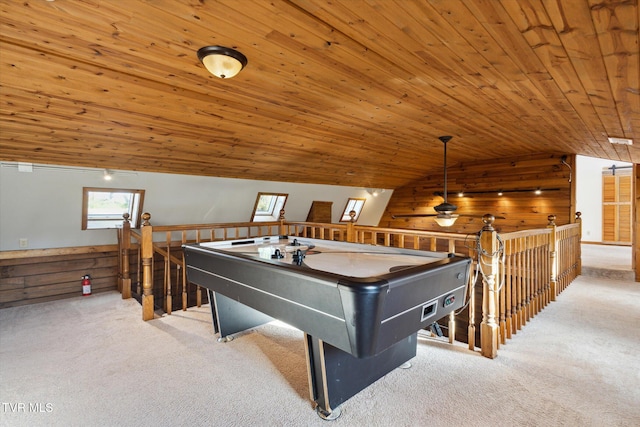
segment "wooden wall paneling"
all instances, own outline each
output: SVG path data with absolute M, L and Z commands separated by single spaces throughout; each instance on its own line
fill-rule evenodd
M 54 255 L 14 258 L 0 258 L 0 308 L 22 305 L 78 296 L 82 295 L 81 277 L 86 274 L 90 274 L 92 281 L 92 293 L 98 293 L 117 289 L 117 275 L 118 253 L 116 249 L 112 251 L 81 253 L 74 253 L 62 255 Z
M 635 280 L 640 282 L 640 168 L 638 164 L 633 164 L 632 171 L 633 169 L 633 193 L 635 202 L 633 206 L 632 248 L 632 267 L 635 272 Z
M 395 214 L 409 214 L 413 213 L 432 214 L 436 212 L 432 208 L 442 202 L 443 179 L 442 172 L 429 174 L 425 178 L 395 190 L 380 222 L 379 226 L 465 233 L 474 233 L 482 228 L 481 216 L 487 213 L 506 217 L 496 221 L 494 225 L 499 232 L 515 231 L 530 228 L 546 227 L 549 214 L 557 215 L 556 224 L 562 225 L 574 222 L 574 209 L 572 205 L 575 196 L 571 193 L 576 190 L 569 180 L 570 169 L 561 164 L 561 155 L 541 154 L 524 158 L 498 159 L 487 161 L 461 164 L 448 166 L 448 201 L 458 206 L 457 213 L 477 216 L 475 218 L 460 216 L 453 227 L 446 230 L 436 225 L 432 218 L 391 218 Z M 575 163 L 575 156 L 569 156 L 566 161 L 572 168 Z M 539 187 L 543 189 L 542 195 L 534 195 L 533 190 Z M 469 192 L 462 197 L 456 195 L 460 190 Z M 498 190 L 503 190 L 503 196 L 498 196 Z

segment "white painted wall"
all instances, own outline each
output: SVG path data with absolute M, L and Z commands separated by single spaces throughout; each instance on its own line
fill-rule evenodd
M 20 239 L 28 239 L 28 249 L 37 249 L 110 244 L 117 243 L 115 230 L 81 230 L 82 192 L 83 187 L 145 189 L 144 212 L 152 213 L 151 223 L 157 225 L 193 224 L 249 221 L 258 192 L 277 192 L 290 194 L 285 207 L 287 220 L 302 221 L 306 220 L 312 201 L 333 201 L 332 222 L 338 222 L 349 197 L 367 198 L 358 225 L 377 225 L 392 194 L 389 189 L 377 197 L 370 196 L 363 188 L 355 187 L 303 184 L 140 172 L 116 171 L 112 181 L 106 182 L 103 178 L 103 170 L 33 165 L 33 172 L 19 172 L 16 163 L 0 163 L 0 251 L 24 249 L 19 246 Z
M 617 166 L 630 166 L 630 163 L 621 162 L 617 162 L 610 160 L 580 156 L 576 156 L 576 171 L 574 171 L 574 179 L 576 179 L 576 211 L 582 212 L 582 240 L 586 242 L 602 242 L 602 172 L 603 168 L 608 168 L 615 164 Z

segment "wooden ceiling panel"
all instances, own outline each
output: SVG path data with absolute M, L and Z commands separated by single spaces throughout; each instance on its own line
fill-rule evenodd
M 441 135 L 453 135 L 448 152 L 448 164 L 541 153 L 578 154 L 631 162 L 640 162 L 640 58 L 638 44 L 638 1 L 607 0 L 333 0 L 214 1 L 178 0 L 78 1 L 0 0 L 0 160 L 284 181 L 397 188 L 442 168 Z M 195 55 L 199 47 L 216 44 L 237 48 L 249 58 L 249 65 L 235 78 L 220 80 L 208 74 Z M 611 146 L 607 136 L 632 138 L 635 146 Z

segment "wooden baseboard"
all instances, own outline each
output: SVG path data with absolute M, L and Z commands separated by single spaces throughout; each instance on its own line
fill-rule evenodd
M 582 240 L 581 243 L 584 244 L 594 245 L 611 246 L 632 246 L 632 244 L 630 243 L 610 242 L 606 242 L 586 241 Z

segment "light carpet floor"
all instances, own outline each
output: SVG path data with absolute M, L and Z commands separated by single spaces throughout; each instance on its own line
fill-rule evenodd
M 626 246 L 605 245 L 591 244 L 583 244 L 581 246 L 581 256 L 582 266 L 604 269 L 619 270 L 632 270 L 632 246 Z
M 116 292 L 0 310 L 0 425 L 7 426 L 424 426 L 640 426 L 640 284 L 583 277 L 578 279 L 499 350 L 498 358 L 490 360 L 468 350 L 464 344 L 450 345 L 432 338 L 420 338 L 411 370 L 397 369 L 343 404 L 343 415 L 335 421 L 322 421 L 315 413 L 309 400 L 302 332 L 271 324 L 246 333 L 227 343 L 218 343 L 212 330 L 208 305 L 143 323 L 139 304 L 133 300 L 122 301 Z

